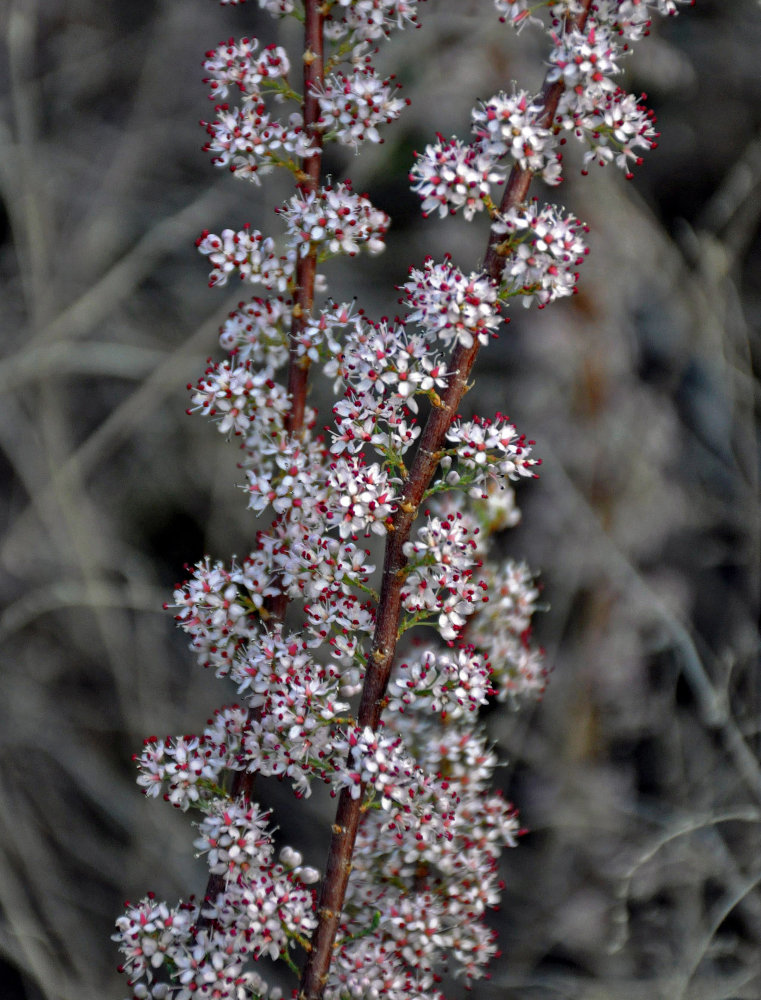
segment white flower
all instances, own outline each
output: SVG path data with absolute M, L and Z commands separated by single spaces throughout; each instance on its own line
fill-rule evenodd
M 531 9 L 537 6 L 529 0 L 494 0 L 495 7 L 500 15 L 500 19 L 509 22 L 519 31 L 529 23 L 542 24 L 541 20 L 531 14 Z
M 283 291 L 283 283 L 287 284 L 294 272 L 294 262 L 288 259 L 275 257 L 272 238 L 266 238 L 258 231 L 245 226 L 241 231 L 226 229 L 218 236 L 205 231 L 195 242 L 199 252 L 207 256 L 213 266 L 209 282 L 210 287 L 225 285 L 231 273 L 237 270 L 241 279 L 254 283 L 260 283 L 269 289 L 276 288 Z
M 443 517 L 429 516 L 427 522 L 419 528 L 415 539 L 404 544 L 404 551 L 412 568 L 405 580 L 401 595 L 403 607 L 413 615 L 423 618 L 436 617 L 440 634 L 447 642 L 457 638 L 469 617 L 480 603 L 487 599 L 484 587 L 471 579 L 479 563 L 476 538 L 479 529 L 472 520 L 458 512 Z
M 210 97 L 215 100 L 225 98 L 233 88 L 243 94 L 247 104 L 258 102 L 261 94 L 261 85 L 286 76 L 291 68 L 286 51 L 280 46 L 270 45 L 257 57 L 258 43 L 256 39 L 243 38 L 238 43 L 231 39 L 208 51 L 203 65 L 210 75 L 202 82 L 210 84 Z
M 622 55 L 621 47 L 606 24 L 591 20 L 583 31 L 574 26 L 555 37 L 555 46 L 550 55 L 550 62 L 553 68 L 548 75 L 549 80 L 562 80 L 566 87 L 572 89 L 577 87 L 596 95 L 616 88 L 609 77 L 619 74 L 621 70 L 617 61 Z
M 303 257 L 315 251 L 322 259 L 342 253 L 352 256 L 363 246 L 373 255 L 385 249 L 383 240 L 390 221 L 385 213 L 375 208 L 366 197 L 354 194 L 348 182 L 343 182 L 338 185 L 322 187 L 317 192 L 295 195 L 279 211 L 287 224 L 289 245 Z
M 491 186 L 504 180 L 504 170 L 497 165 L 498 154 L 481 146 L 466 146 L 456 139 L 445 141 L 441 136 L 436 144 L 426 146 L 425 153 L 417 156 L 410 174 L 413 189 L 422 199 L 421 209 L 425 215 L 436 211 L 441 218 L 462 208 L 466 219 L 471 220 L 476 213 L 484 209 L 486 200 L 490 196 Z
M 417 0 L 338 0 L 330 12 L 325 28 L 327 37 L 337 40 L 350 36 L 358 49 L 368 41 L 375 41 L 390 33 L 394 29 L 401 29 L 410 24 L 417 25 Z
M 385 535 L 387 522 L 396 508 L 396 498 L 387 473 L 377 464 L 366 466 L 358 456 L 340 457 L 330 468 L 327 477 L 327 484 L 332 493 L 327 503 L 327 522 L 337 526 L 342 539 L 359 532 L 372 532 Z
M 200 836 L 193 843 L 201 854 L 206 854 L 210 872 L 224 875 L 229 879 L 236 879 L 251 869 L 264 866 L 270 863 L 274 850 L 267 826 L 270 813 L 262 813 L 258 805 L 242 799 L 232 802 L 226 799 L 216 799 L 210 804 L 208 814 L 197 824 Z
M 303 129 L 303 119 L 299 113 L 291 113 L 287 125 L 272 119 L 262 105 L 246 105 L 242 108 L 229 110 L 225 105 L 217 108 L 217 118 L 213 123 L 202 122 L 210 138 L 204 147 L 204 151 L 213 153 L 212 162 L 216 167 L 227 167 L 240 179 L 249 179 L 259 184 L 260 174 L 268 172 L 280 163 L 288 163 L 291 159 L 308 157 L 315 152 L 315 148 Z
M 480 499 L 485 497 L 487 478 L 495 479 L 502 485 L 505 479 L 512 480 L 535 476 L 534 469 L 541 461 L 530 457 L 532 441 L 527 441 L 500 413 L 493 421 L 476 417 L 471 421 L 454 420 L 446 434 L 447 440 L 454 446 L 451 453 L 441 464 L 447 472 L 447 482 L 454 484 L 465 478 L 472 487 L 472 495 Z
M 333 74 L 325 79 L 321 89 L 316 92 L 320 107 L 321 115 L 318 123 L 320 130 L 336 138 L 340 143 L 357 149 L 362 140 L 377 143 L 383 141 L 377 129 L 379 125 L 394 121 L 408 102 L 393 95 L 400 85 L 379 78 L 371 66 L 354 66 L 351 78 L 342 74 Z
M 512 294 L 524 295 L 524 305 L 528 306 L 534 298 L 541 308 L 558 298 L 573 294 L 579 273 L 575 270 L 589 251 L 579 233 L 587 228 L 571 215 L 563 216 L 555 206 L 547 205 L 538 210 L 535 205 L 527 208 L 514 208 L 498 217 L 491 230 L 496 234 L 506 237 L 503 250 L 506 255 L 501 279 Z
M 491 669 L 486 658 L 476 654 L 472 646 L 462 648 L 454 655 L 426 650 L 409 662 L 403 663 L 389 688 L 389 708 L 391 712 L 413 709 L 419 712 L 431 711 L 443 718 L 458 719 L 485 704 L 492 689 L 489 680 Z
M 540 98 L 531 96 L 526 91 L 519 91 L 510 95 L 500 92 L 472 112 L 473 130 L 477 138 L 479 148 L 495 159 L 508 154 L 521 169 L 528 169 L 540 175 L 548 184 L 558 184 L 561 178 L 558 154 L 555 149 L 556 140 L 552 132 L 541 124 L 543 109 Z
M 220 345 L 229 352 L 234 354 L 239 362 L 261 365 L 273 371 L 286 363 L 288 356 L 287 333 L 291 320 L 291 308 L 281 298 L 271 297 L 267 299 L 255 298 L 248 302 L 241 302 L 237 309 L 232 311 L 220 330 Z
M 454 341 L 467 348 L 472 346 L 475 341 L 485 345 L 491 333 L 502 322 L 499 315 L 500 305 L 497 299 L 497 286 L 486 274 L 473 273 L 467 277 L 448 259 L 438 265 L 430 258 L 425 261 L 423 270 L 410 268 L 410 277 L 403 287 L 407 303 L 413 310 L 407 317 L 406 322 L 421 324 L 431 339 L 436 338 L 449 347 Z

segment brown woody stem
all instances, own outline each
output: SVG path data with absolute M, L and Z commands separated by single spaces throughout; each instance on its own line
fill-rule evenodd
M 431 409 L 410 472 L 404 483 L 402 497 L 387 538 L 382 582 L 372 646 L 368 658 L 358 717 L 358 727 L 378 727 L 395 654 L 400 616 L 404 571 L 407 561 L 403 548 L 408 539 L 420 504 L 438 466 L 438 455 L 446 433 L 457 412 L 479 349 L 477 339 L 471 347 L 456 346 L 449 365 L 452 376 L 438 406 Z M 340 794 L 326 868 L 318 905 L 318 922 L 302 976 L 298 1000 L 321 1000 L 327 983 L 351 868 L 351 864 L 365 790 L 362 785 L 360 797 L 354 799 L 346 788 Z M 500 212 L 504 213 L 526 201 L 533 174 L 530 170 L 514 167 L 507 182 L 500 205 Z M 546 83 L 543 93 L 542 125 L 551 129 L 563 89 L 563 82 Z M 498 282 L 505 262 L 494 250 L 500 239 L 490 232 L 482 270 Z M 583 0 L 583 10 L 574 20 L 574 27 L 584 28 L 592 0 Z
M 315 193 L 319 184 L 322 160 L 322 135 L 315 127 L 320 114 L 319 104 L 312 88 L 322 86 L 324 75 L 323 6 L 316 0 L 306 0 L 305 7 L 303 70 L 304 103 L 303 110 L 305 130 L 317 152 L 302 162 L 303 180 L 298 184 L 303 194 Z M 303 429 L 309 368 L 307 359 L 297 354 L 296 339 L 310 318 L 313 306 L 316 269 L 316 253 L 311 252 L 297 261 L 293 316 L 290 334 L 290 351 L 288 371 L 288 389 L 291 399 L 291 407 L 285 426 L 290 435 L 297 435 Z
M 312 252 L 298 259 L 296 270 L 296 286 L 293 300 L 292 321 L 289 336 L 289 358 L 287 376 L 287 386 L 292 404 L 286 419 L 286 431 L 292 437 L 299 435 L 303 429 L 306 406 L 309 366 L 304 357 L 299 357 L 296 340 L 309 318 L 313 307 L 316 270 L 316 254 Z M 319 115 L 319 105 L 312 91 L 313 85 L 321 85 L 324 77 L 323 14 L 319 0 L 305 0 L 305 48 L 303 60 L 304 110 L 304 126 L 318 152 L 302 161 L 300 187 L 303 193 L 315 192 L 319 184 L 322 160 L 322 135 L 314 127 Z M 251 799 L 255 778 L 254 773 L 238 769 L 233 776 L 230 792 L 234 798 L 241 796 Z M 267 601 L 268 620 L 274 624 L 284 621 L 289 601 L 286 593 L 282 592 Z M 210 874 L 203 899 L 213 903 L 225 887 L 225 876 Z M 251 709 L 248 718 L 249 725 L 258 722 L 258 710 Z M 197 922 L 197 928 L 208 926 L 212 922 L 201 914 Z

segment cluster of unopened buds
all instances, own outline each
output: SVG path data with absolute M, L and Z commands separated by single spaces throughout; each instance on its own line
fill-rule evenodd
M 285 49 L 232 38 L 207 53 L 204 65 L 215 109 L 206 148 L 216 164 L 254 182 L 277 166 L 293 173 L 296 193 L 276 211 L 285 230 L 279 241 L 247 226 L 202 235 L 196 244 L 211 266 L 210 285 L 225 286 L 233 277 L 264 290 L 232 310 L 219 335 L 228 357 L 210 365 L 191 390 L 190 410 L 213 418 L 222 434 L 239 442 L 247 504 L 259 518 L 252 552 L 229 565 L 204 559 L 175 591 L 173 607 L 201 663 L 236 685 L 238 702 L 218 710 L 201 735 L 148 740 L 136 759 L 144 792 L 198 814 L 196 847 L 208 862 L 209 880 L 202 897 L 172 906 L 148 896 L 118 919 L 116 936 L 133 997 L 176 1000 L 280 997 L 256 962 L 263 957 L 281 961 L 297 976 L 302 1000 L 437 1000 L 445 971 L 472 981 L 483 975 L 498 946 L 483 917 L 499 900 L 498 856 L 520 833 L 516 814 L 489 786 L 498 761 L 477 714 L 492 699 L 517 705 L 542 693 L 546 670 L 530 630 L 540 591 L 525 563 L 490 559 L 491 538 L 518 521 L 512 483 L 537 476 L 533 445 L 504 417 L 462 419 L 457 413 L 477 352 L 494 337 L 511 298 L 542 307 L 573 292 L 585 251 L 583 224 L 553 205 L 527 199 L 532 177 L 556 186 L 562 179 L 561 145 L 572 135 L 586 144 L 586 161 L 629 168 L 656 142 L 652 115 L 613 81 L 631 44 L 647 33 L 653 13 L 675 14 L 677 0 L 483 0 L 483 13 L 518 29 L 540 25 L 548 38 L 547 77 L 542 94 L 511 88 L 477 104 L 470 142 L 439 137 L 418 156 L 409 176 L 425 213 L 489 216 L 490 227 L 483 269 L 465 274 L 450 257 L 412 267 L 402 291 L 403 317 L 374 323 L 356 305 L 331 301 L 320 265 L 331 257 L 381 252 L 390 219 L 347 181 L 324 182 L 320 168 L 324 143 L 373 144 L 405 107 L 394 81 L 379 77 L 372 65 L 373 46 L 396 30 L 417 26 L 417 0 L 258 0 L 274 18 L 295 17 L 305 25 L 298 84 Z M 275 829 L 252 797 L 254 775 L 288 780 L 298 798 L 324 783 L 338 802 L 330 855 L 322 872 L 286 846 L 275 861 Z M 307 379 L 313 372 L 333 394 L 332 415 L 306 406 Z M 374 535 L 386 541 L 382 571 L 365 540 Z

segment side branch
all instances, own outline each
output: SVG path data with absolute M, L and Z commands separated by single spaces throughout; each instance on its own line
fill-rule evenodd
M 378 727 L 395 654 L 400 616 L 404 569 L 407 562 L 404 552 L 418 508 L 438 466 L 437 455 L 466 390 L 469 377 L 479 349 L 477 338 L 470 347 L 456 346 L 448 368 L 454 373 L 441 398 L 442 406 L 432 408 L 420 440 L 386 544 L 383 574 L 374 635 L 361 697 L 358 721 L 360 727 Z M 362 785 L 359 797 L 353 799 L 347 788 L 341 791 L 318 907 L 318 925 L 312 938 L 312 947 L 305 964 L 298 1000 L 321 1000 L 327 982 L 351 868 L 351 863 L 365 789 Z M 512 170 L 501 199 L 500 213 L 505 213 L 526 201 L 534 172 L 516 166 Z M 564 86 L 561 81 L 544 84 L 542 124 L 551 129 Z M 500 280 L 504 262 L 494 250 L 500 238 L 490 231 L 483 269 L 495 282 Z M 583 0 L 583 10 L 571 23 L 576 29 L 584 28 L 592 0 Z
M 289 334 L 289 358 L 287 374 L 287 387 L 291 402 L 285 425 L 287 433 L 292 437 L 299 435 L 304 425 L 309 368 L 305 358 L 299 356 L 297 345 L 298 337 L 310 316 L 313 307 L 316 272 L 316 253 L 310 253 L 297 261 L 291 327 Z M 302 161 L 301 170 L 303 179 L 299 185 L 305 193 L 316 191 L 319 184 L 322 162 L 322 134 L 314 127 L 319 117 L 319 105 L 312 88 L 321 85 L 324 77 L 323 14 L 318 0 L 305 0 L 305 51 L 303 61 L 304 109 L 304 126 L 317 152 Z M 254 773 L 239 769 L 233 775 L 230 792 L 233 798 L 251 798 L 255 779 Z M 267 600 L 267 609 L 272 623 L 284 621 L 289 601 L 285 593 L 281 592 Z M 210 874 L 204 894 L 204 900 L 213 903 L 225 887 L 224 875 Z M 211 920 L 201 914 L 197 922 L 198 929 L 209 925 Z M 251 709 L 247 721 L 252 724 L 258 721 L 258 709 Z

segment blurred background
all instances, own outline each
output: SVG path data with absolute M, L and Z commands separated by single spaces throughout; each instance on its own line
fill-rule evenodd
M 759 318 L 761 314 L 761 7 L 753 0 L 698 0 L 697 8 L 659 25 L 628 63 L 628 89 L 648 92 L 663 138 L 630 183 L 611 169 L 580 177 L 577 152 L 568 149 L 566 183 L 538 196 L 560 201 L 591 226 L 591 255 L 582 270 L 580 294 L 542 312 L 517 310 L 503 337 L 484 351 L 465 409 L 507 412 L 544 460 L 541 479 L 520 489 L 523 522 L 499 541 L 505 552 L 541 570 L 547 612 L 536 625 L 552 674 L 544 700 L 521 713 L 491 711 L 485 721 L 506 762 L 498 777 L 530 832 L 504 859 L 505 902 L 494 918 L 503 955 L 475 996 L 508 1000 L 757 1000 L 761 993 L 761 676 L 759 672 Z M 131 757 L 146 736 L 198 731 L 232 691 L 198 668 L 164 603 L 189 562 L 247 553 L 255 528 L 237 487 L 236 453 L 207 422 L 186 417 L 186 383 L 197 378 L 240 289 L 207 289 L 207 266 L 192 247 L 198 232 L 246 223 L 278 233 L 271 207 L 288 194 L 287 178 L 268 177 L 260 190 L 214 170 L 201 150 L 209 110 L 200 65 L 204 51 L 233 34 L 285 42 L 291 37 L 253 4 L 227 9 L 207 0 L 7 0 L 0 9 L 0 526 L 0 999 L 102 1000 L 127 996 L 109 935 L 124 900 L 153 891 L 171 900 L 204 890 L 204 868 L 193 857 L 189 819 L 138 793 Z M 421 30 L 396 36 L 380 56 L 414 102 L 381 147 L 329 161 L 334 178 L 350 175 L 394 220 L 385 256 L 338 266 L 329 277 L 336 298 L 356 296 L 371 316 L 394 314 L 407 267 L 448 251 L 463 268 L 476 268 L 486 246 L 483 222 L 423 220 L 405 181 L 414 152 L 441 133 L 467 135 L 471 105 L 510 84 L 537 89 L 542 79 L 542 38 L 501 27 L 488 0 L 428 0 Z M 262 788 L 285 835 L 323 826 L 326 804 L 319 796 L 297 807 L 284 786 Z M 322 866 L 324 834 L 307 843 L 309 863 Z

